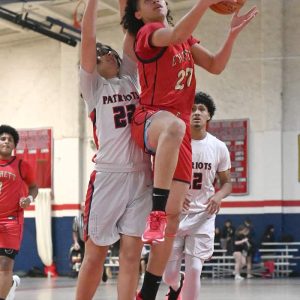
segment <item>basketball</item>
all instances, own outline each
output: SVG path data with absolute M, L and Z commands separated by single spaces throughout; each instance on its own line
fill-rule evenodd
M 216 4 L 211 5 L 210 8 L 217 13 L 225 15 L 231 14 L 242 7 L 246 1 L 247 0 L 238 0 L 237 3 L 227 2 L 229 1 L 223 1 Z

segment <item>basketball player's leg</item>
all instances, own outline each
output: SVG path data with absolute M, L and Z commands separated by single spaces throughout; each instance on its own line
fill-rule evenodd
M 121 239 L 119 259 L 120 269 L 119 267 L 118 282 L 118 300 L 130 300 L 134 299 L 138 283 L 139 277 L 139 270 L 141 253 L 143 244 L 140 237 L 129 236 L 125 235 L 121 235 Z
M 171 113 L 166 111 L 160 111 L 155 113 L 145 122 L 144 139 L 146 149 L 155 153 L 154 168 L 154 178 L 152 198 L 152 211 L 148 219 L 146 229 L 141 239 L 146 243 L 161 242 L 165 239 L 166 217 L 166 203 L 167 203 L 171 185 L 176 168 L 180 151 L 180 149 L 186 130 L 186 124 L 182 120 Z
M 2 254 L 1 255 L 2 250 L 5 251 L 4 249 L 0 249 L 0 294 L 0 299 L 5 299 L 7 296 L 12 285 L 13 268 L 14 264 L 14 259 L 11 258 Z
M 183 250 L 184 252 L 184 237 L 179 237 L 177 236 L 174 241 L 173 246 L 172 252 L 170 256 L 163 275 L 163 279 L 166 284 L 174 290 L 176 291 L 180 286 L 180 273 L 183 255 L 184 255 Z
M 180 119 L 171 113 L 166 111 L 161 111 L 153 115 L 149 121 L 151 122 L 147 129 L 145 138 L 151 150 L 154 150 L 155 154 L 154 177 L 154 188 L 170 189 L 171 184 L 178 159 L 179 151 L 186 129 L 186 124 Z
M 147 300 L 151 300 L 155 299 L 162 277 L 164 271 L 169 257 L 172 250 L 173 242 L 178 228 L 179 222 L 179 218 L 184 200 L 189 187 L 189 184 L 179 181 L 173 181 L 172 184 L 168 201 L 166 208 L 167 218 L 167 225 L 165 233 L 165 238 L 164 242 L 157 244 L 153 244 L 151 248 L 147 269 L 144 279 L 143 285 L 140 294 L 140 298 Z
M 76 293 L 76 300 L 88 300 L 92 299 L 101 280 L 103 271 L 103 267 L 108 250 L 108 246 L 98 246 L 92 242 L 90 238 L 86 241 L 84 258 L 80 269 L 78 279 Z
M 198 257 L 197 257 L 190 255 L 185 255 L 185 279 L 183 285 L 182 292 L 182 299 L 185 300 L 199 300 L 200 295 L 201 281 L 200 279 L 204 262 L 204 260 L 203 260 Z

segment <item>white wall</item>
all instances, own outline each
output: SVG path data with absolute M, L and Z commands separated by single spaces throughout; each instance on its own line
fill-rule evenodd
M 197 89 L 207 92 L 213 96 L 217 105 L 216 119 L 250 118 L 249 150 L 249 195 L 228 198 L 232 200 L 299 200 L 300 186 L 297 175 L 298 154 L 297 149 L 297 136 L 300 132 L 300 103 L 299 99 L 300 65 L 299 45 L 300 27 L 300 7 L 298 0 L 272 0 L 272 6 L 269 0 L 247 0 L 247 9 L 254 4 L 258 5 L 260 13 L 256 18 L 241 34 L 234 48 L 232 57 L 225 71 L 218 77 L 197 68 Z M 0 44 L 0 64 L 1 68 L 0 81 L 1 98 L 0 123 L 7 123 L 18 128 L 52 127 L 54 135 L 54 190 L 56 203 L 78 203 L 83 199 L 91 170 L 93 166 L 91 162 L 93 151 L 90 146 L 92 135 L 91 125 L 83 109 L 78 93 L 78 79 L 77 68 L 79 47 L 74 48 L 49 39 L 41 38 L 27 43 L 8 45 Z M 221 16 L 209 10 L 204 17 L 195 34 L 204 46 L 214 52 L 218 50 L 228 30 L 231 16 Z M 102 42 L 107 43 L 120 50 L 122 33 L 117 25 L 98 30 L 98 37 Z M 180 11 L 175 14 L 175 20 L 186 12 Z

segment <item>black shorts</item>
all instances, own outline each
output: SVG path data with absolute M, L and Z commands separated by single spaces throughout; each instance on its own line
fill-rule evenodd
M 19 251 L 18 250 L 12 249 L 0 248 L 0 256 L 5 256 L 10 258 L 14 260 L 16 255 L 17 255 Z

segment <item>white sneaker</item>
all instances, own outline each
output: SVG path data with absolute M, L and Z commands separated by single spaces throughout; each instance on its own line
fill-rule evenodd
M 13 275 L 12 280 L 13 278 L 13 283 L 8 295 L 7 294 L 6 300 L 14 300 L 15 298 L 15 292 L 16 288 L 20 285 L 20 281 L 21 281 L 19 276 L 17 275 Z
M 243 280 L 244 278 L 238 274 L 235 275 L 235 280 Z
M 250 279 L 254 277 L 252 274 L 247 274 L 247 279 Z

